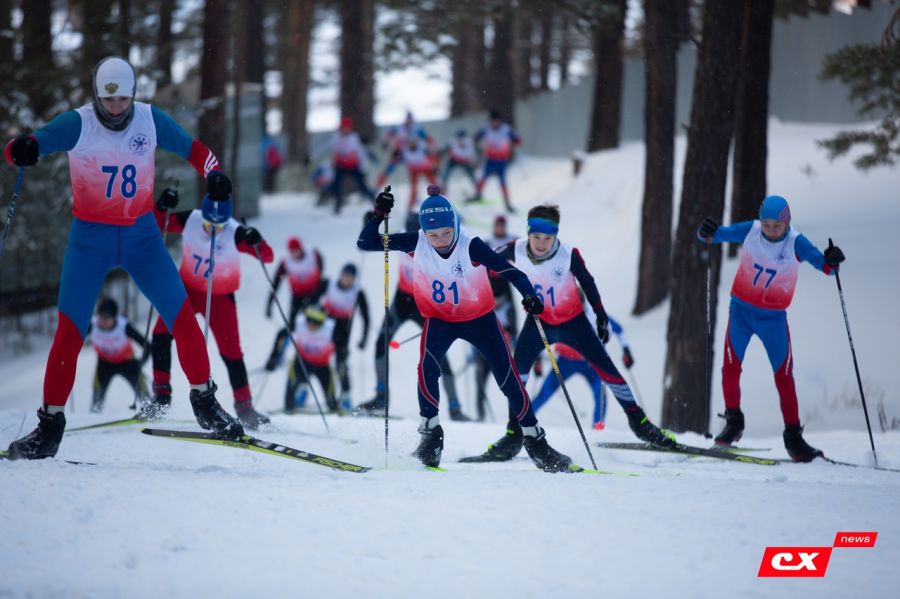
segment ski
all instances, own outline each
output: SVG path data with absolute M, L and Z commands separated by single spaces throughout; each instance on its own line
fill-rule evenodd
M 210 433 L 145 428 L 140 431 L 148 435 L 186 441 L 244 449 L 327 467 L 339 471 L 360 473 L 369 471 L 371 468 L 357 465 L 329 458 L 260 439 L 245 434 L 238 440 L 232 440 L 224 439 Z
M 51 461 L 62 462 L 73 465 L 88 465 L 93 466 L 97 465 L 96 463 L 68 460 L 58 460 L 54 458 Z M 0 453 L 0 461 L 20 461 L 10 457 L 8 450 L 2 450 Z
M 742 453 L 763 452 L 772 451 L 772 448 L 756 447 L 742 447 L 736 446 L 714 445 L 707 449 L 714 451 L 721 451 L 733 453 Z
M 595 444 L 601 448 L 614 449 L 648 451 L 698 456 L 762 465 L 778 465 L 782 460 L 747 455 L 739 453 L 730 453 L 725 451 L 715 450 L 679 444 L 670 447 L 631 442 L 618 443 L 612 442 L 600 442 Z
M 858 464 L 836 460 L 822 456 L 823 460 L 831 464 L 842 466 L 860 468 L 865 468 L 879 471 L 900 472 L 900 469 L 897 469 L 885 467 L 862 464 Z
M 137 424 L 146 423 L 146 420 L 141 420 L 136 417 L 132 417 L 128 418 L 110 421 L 68 429 L 66 432 L 75 432 L 89 430 L 115 427 L 120 426 L 125 426 Z

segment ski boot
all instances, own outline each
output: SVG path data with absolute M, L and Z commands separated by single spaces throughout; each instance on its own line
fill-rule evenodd
M 355 416 L 384 417 L 386 406 L 386 400 L 383 392 L 377 392 L 375 397 L 371 400 L 356 406 L 351 413 Z
M 36 411 L 39 419 L 37 428 L 26 436 L 11 443 L 8 448 L 8 459 L 42 459 L 55 456 L 57 452 L 65 430 L 66 420 L 63 410 L 50 415 L 43 406 Z
M 666 447 L 671 447 L 677 444 L 673 438 L 665 433 L 651 422 L 649 420 L 642 408 L 636 406 L 634 409 L 626 410 L 629 426 L 635 435 L 640 439 L 648 444 Z
M 340 404 L 339 409 L 342 414 L 348 414 L 352 409 L 352 403 L 350 395 L 348 392 L 344 392 L 341 396 L 339 402 Z
M 461 407 L 458 401 L 451 401 L 450 404 L 450 419 L 453 421 L 467 422 L 473 420 L 461 412 Z
M 443 430 L 439 423 L 439 418 L 436 416 L 430 419 L 421 416 L 418 432 L 421 436 L 420 443 L 412 455 L 420 460 L 425 466 L 432 467 L 438 467 L 440 463 L 443 446 Z
M 172 386 L 168 383 L 154 383 L 153 386 L 154 395 L 152 400 L 142 405 L 135 417 L 138 421 L 152 421 L 164 419 L 168 414 L 171 407 L 172 395 Z
M 817 457 L 824 457 L 824 453 L 820 450 L 812 447 L 803 439 L 802 434 L 803 428 L 798 424 L 794 425 L 786 425 L 783 435 L 784 444 L 788 454 L 795 462 L 810 462 Z
M 215 435 L 227 439 L 239 439 L 245 434 L 241 423 L 224 410 L 215 397 L 216 385 L 211 379 L 207 384 L 206 390 L 202 391 L 192 389 L 190 393 L 190 402 L 196 418 L 200 426 L 206 430 L 212 430 Z
M 522 427 L 524 438 L 524 446 L 529 456 L 537 467 L 543 471 L 552 473 L 572 471 L 572 460 L 567 456 L 558 452 L 547 443 L 545 431 L 541 427 L 537 425 L 533 427 Z
M 249 429 L 254 431 L 268 427 L 271 423 L 269 417 L 255 410 L 250 399 L 234 403 L 236 413 L 241 423 Z
M 478 456 L 466 457 L 461 459 L 460 462 L 499 462 L 512 460 L 521 450 L 523 446 L 523 433 L 521 428 L 518 423 L 509 422 L 506 430 L 506 434 L 496 442 L 488 446 L 488 450 Z
M 740 408 L 734 409 L 726 409 L 724 415 L 719 415 L 726 420 L 725 426 L 719 434 L 714 439 L 716 445 L 723 446 L 730 446 L 740 440 L 745 426 L 744 416 Z

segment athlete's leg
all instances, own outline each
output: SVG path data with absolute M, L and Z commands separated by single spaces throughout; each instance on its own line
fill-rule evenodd
M 420 341 L 420 355 L 418 367 L 417 388 L 420 416 L 429 419 L 438 415 L 440 397 L 438 383 L 441 373 L 441 362 L 452 343 L 458 338 L 460 323 L 451 323 L 437 319 L 429 318 L 424 321 L 423 329 Z
M 93 389 L 93 395 L 91 408 L 91 412 L 101 412 L 105 403 L 105 396 L 115 370 L 112 364 L 102 359 L 98 359 L 94 380 Z
M 742 362 L 753 331 L 753 326 L 748 317 L 748 308 L 732 300 L 729 307 L 729 318 L 726 331 L 722 372 L 722 383 L 725 406 L 727 410 L 736 410 L 740 409 L 741 394 L 740 383 L 742 368 Z
M 771 365 L 773 369 L 775 381 L 780 400 L 780 406 L 785 426 L 800 425 L 798 402 L 793 374 L 793 361 L 790 334 L 785 311 L 775 311 L 771 314 L 766 314 L 766 318 L 757 324 L 756 331 L 764 345 Z

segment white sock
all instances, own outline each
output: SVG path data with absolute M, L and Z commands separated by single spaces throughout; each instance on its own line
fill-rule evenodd
M 424 432 L 432 430 L 436 428 L 440 424 L 438 415 L 429 419 L 425 417 L 420 417 L 420 423 L 418 429 L 419 432 Z
M 538 425 L 531 427 L 522 427 L 523 435 L 527 437 L 538 438 L 544 434 L 544 430 Z
M 53 406 L 44 404 L 43 408 L 46 413 L 52 415 L 59 413 L 64 412 L 66 406 Z
M 212 388 L 213 382 L 210 378 L 208 381 L 202 384 L 198 385 L 190 385 L 190 390 L 196 390 L 200 392 L 205 392 Z

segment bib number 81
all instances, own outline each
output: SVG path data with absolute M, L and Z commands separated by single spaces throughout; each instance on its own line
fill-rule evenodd
M 447 295 L 445 291 L 445 284 L 439 280 L 433 280 L 432 285 L 432 300 L 437 304 L 443 304 L 447 299 Z M 455 306 L 459 304 L 458 289 L 456 280 L 446 289 L 452 293 L 452 302 Z

